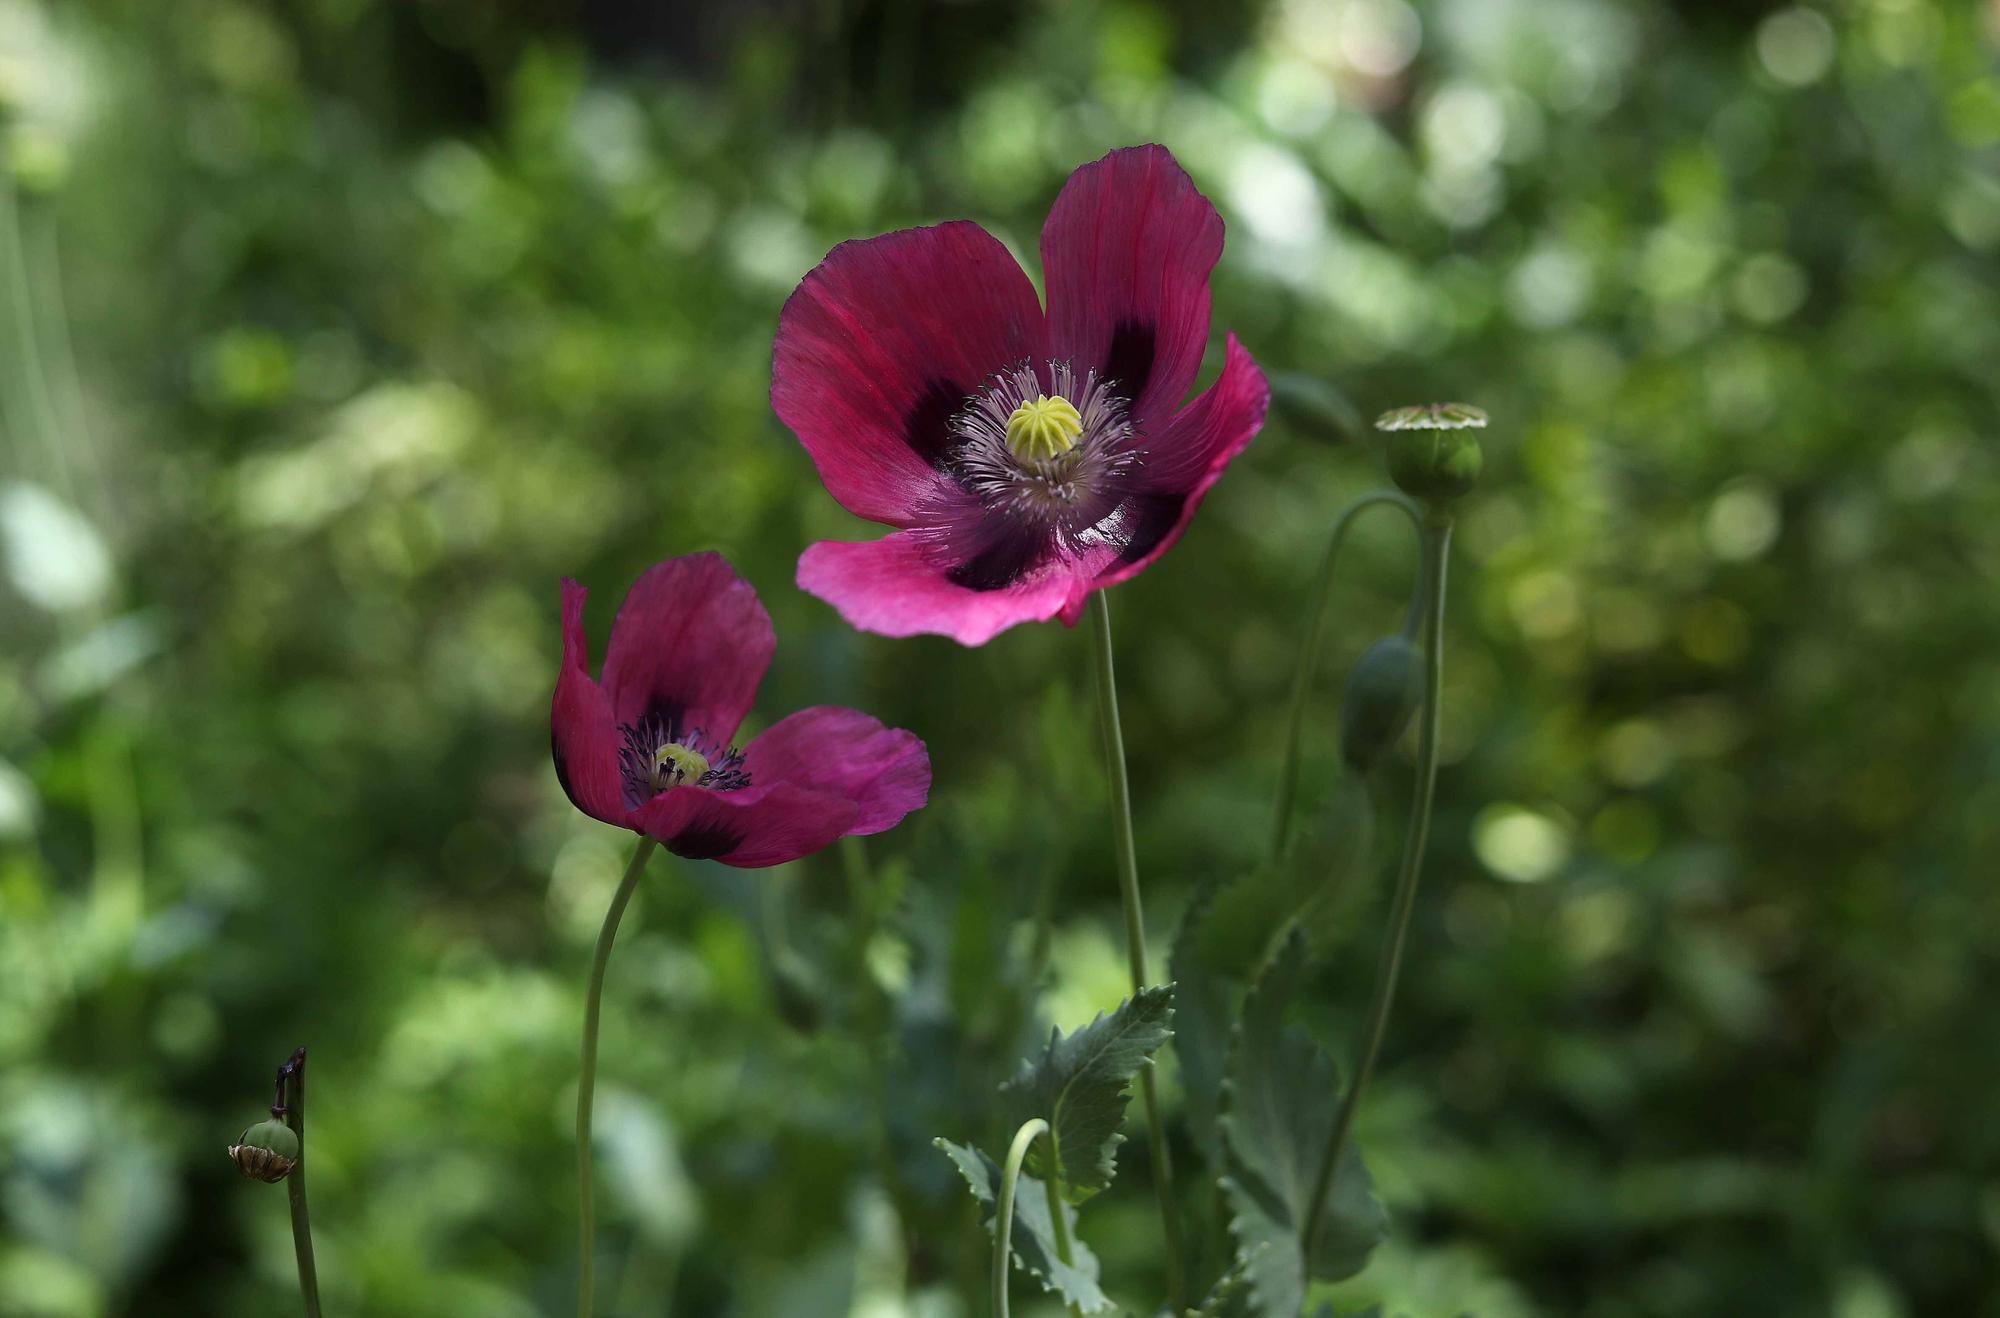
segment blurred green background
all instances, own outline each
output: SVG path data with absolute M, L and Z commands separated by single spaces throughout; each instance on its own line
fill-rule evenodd
M 568 1313 L 574 1261 L 569 1119 L 584 964 L 629 840 L 570 809 L 546 757 L 561 574 L 588 583 L 596 648 L 625 585 L 656 558 L 718 547 L 761 589 L 781 639 L 753 726 L 821 700 L 861 706 L 928 739 L 938 772 L 932 807 L 866 848 L 762 873 L 658 860 L 613 960 L 600 1103 L 610 1312 L 875 1317 L 984 1313 L 982 1237 L 933 1135 L 997 1144 L 990 1086 L 1051 1020 L 1069 1028 L 1121 997 L 1122 955 L 1083 638 L 1056 626 L 1013 630 L 982 649 L 858 636 L 790 583 L 807 542 L 874 534 L 839 511 L 767 406 L 769 344 L 782 298 L 834 241 L 953 216 L 977 218 L 1032 262 L 1040 220 L 1068 170 L 1118 144 L 1172 147 L 1229 223 L 1215 310 L 1270 370 L 1318 377 L 1363 412 L 1442 397 L 1489 407 L 1488 482 L 1466 509 L 1453 571 L 1441 809 L 1400 1013 L 1359 1130 L 1396 1230 L 1341 1300 L 1410 1315 L 2000 1314 L 2000 509 L 1994 404 L 2000 395 L 2000 7 L 1970 0 L 1829 0 L 1798 7 L 1634 0 L 677 4 L 451 0 L 0 0 L 0 1315 L 275 1314 L 296 1306 L 282 1192 L 239 1180 L 223 1156 L 294 1044 L 310 1044 L 315 1217 L 329 1314 Z M 1380 477 L 1370 444 L 1320 411 L 1277 414 L 1173 553 L 1113 600 L 1156 961 L 1193 886 L 1257 858 L 1306 586 L 1334 510 Z M 1398 618 L 1411 570 L 1407 531 L 1367 521 L 1341 585 L 1308 779 L 1327 792 L 1340 668 Z M 1143 1139 L 1083 1225 L 1124 1305 L 1160 1293 Z M 1384 899 L 1380 871 L 1321 977 L 1326 1026 L 1350 1042 L 1364 1010 Z M 1405 805 L 1406 756 L 1375 785 L 1387 840 Z M 1207 1213 L 1203 1155 L 1177 1135 L 1189 1215 Z

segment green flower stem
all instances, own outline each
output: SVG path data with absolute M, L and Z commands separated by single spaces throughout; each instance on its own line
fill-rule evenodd
M 1051 1127 L 1046 1131 L 1050 1146 L 1048 1165 L 1049 1174 L 1044 1183 L 1047 1205 L 1052 1224 L 1052 1231 L 1058 1259 L 1065 1265 L 1074 1266 L 1073 1247 L 1064 1211 L 1064 1200 L 1059 1170 L 1059 1156 L 1055 1147 L 1056 1136 Z M 1083 1318 L 1081 1309 L 1073 1302 L 1067 1307 L 1071 1318 Z
M 307 1318 L 321 1318 L 321 1312 L 307 1198 L 304 1078 L 304 1059 L 303 1050 L 295 1059 L 286 1102 L 286 1119 L 299 1141 L 299 1153 L 287 1180 L 296 1262 L 301 1293 Z
M 1101 726 L 1110 788 L 1115 845 L 1133 992 L 1148 986 L 1146 945 L 1126 761 L 1117 699 L 1110 617 L 1106 591 L 1098 590 L 1090 593 L 1089 606 Z M 1166 1133 L 1161 1119 L 1154 1066 L 1148 1065 L 1139 1070 L 1146 1115 L 1148 1139 L 1164 1233 L 1169 1311 L 1180 1312 L 1184 1288 L 1181 1232 L 1175 1202 Z
M 652 838 L 641 838 L 608 909 L 598 937 L 588 981 L 576 1115 L 577 1174 L 579 1198 L 579 1249 L 578 1318 L 591 1318 L 594 1305 L 594 1210 L 592 1124 L 603 982 L 618 927 L 656 843 Z
M 1443 666 L 1443 634 L 1447 558 L 1452 527 L 1450 515 L 1438 510 L 1427 519 L 1422 530 L 1423 581 L 1421 589 L 1428 621 L 1425 651 L 1425 680 L 1413 801 L 1390 916 L 1387 940 L 1377 979 L 1369 1027 L 1360 1059 L 1337 1113 L 1333 1132 L 1318 1168 L 1301 1241 L 1308 1257 L 1330 1201 L 1340 1158 L 1350 1134 L 1358 1103 L 1376 1064 L 1396 990 L 1428 833 L 1435 789 Z
M 1381 489 L 1362 496 L 1347 505 L 1335 523 L 1311 593 L 1311 612 L 1301 646 L 1291 697 L 1284 750 L 1277 789 L 1271 856 L 1278 860 L 1288 842 L 1296 802 L 1303 727 L 1328 615 L 1337 556 L 1352 523 L 1365 509 L 1382 504 L 1398 507 L 1408 516 L 1421 537 L 1423 533 L 1423 513 L 1413 501 L 1400 493 Z
M 994 1225 L 994 1247 L 991 1274 L 993 1315 L 997 1318 L 1009 1318 L 1008 1287 L 1011 1263 L 1011 1239 L 1016 1191 L 1024 1160 L 1035 1138 L 1051 1130 L 1046 1121 L 1038 1117 L 1029 1120 L 1020 1127 L 1011 1144 L 1003 1170 Z

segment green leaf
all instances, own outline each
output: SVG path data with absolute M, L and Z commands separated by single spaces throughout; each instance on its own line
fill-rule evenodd
M 1058 1176 L 1067 1201 L 1078 1204 L 1108 1185 L 1115 1174 L 1115 1149 L 1123 1138 L 1118 1132 L 1129 1102 L 1129 1082 L 1171 1036 L 1173 986 L 1144 987 L 1108 1016 L 1103 1014 L 1067 1037 L 1052 1029 L 1049 1043 L 1038 1058 L 1027 1060 L 1001 1088 L 1010 1105 L 1014 1126 L 1038 1116 L 1049 1122 L 1052 1139 L 1036 1141 L 1027 1159 L 1027 1169 L 1040 1177 Z
M 1175 986 L 1175 1042 L 1189 1122 L 1200 1146 L 1216 1164 L 1222 1160 L 1215 1123 L 1231 1036 L 1245 988 L 1284 931 L 1296 923 L 1321 947 L 1331 946 L 1340 933 L 1352 927 L 1354 911 L 1365 894 L 1373 849 L 1374 812 L 1365 778 L 1355 773 L 1341 777 L 1323 805 L 1307 820 L 1282 863 L 1269 863 L 1227 882 L 1205 884 L 1184 913 L 1171 950 L 1169 963 Z
M 1299 989 L 1306 961 L 1306 938 L 1295 929 L 1247 996 L 1232 1046 L 1221 1126 L 1225 1149 L 1224 1188 L 1234 1214 L 1230 1225 L 1251 1290 L 1255 1311 L 1267 1318 L 1298 1318 L 1310 1280 L 1338 1280 L 1360 1271 L 1387 1231 L 1387 1217 L 1351 1140 L 1343 1151 L 1331 1200 L 1309 1251 L 1302 1241 L 1315 1176 L 1331 1136 L 1338 1104 L 1338 1078 L 1332 1060 L 1301 1031 L 1286 1027 L 1287 1010 Z
M 1187 1118 L 1196 1140 L 1213 1165 L 1220 1165 L 1221 1154 L 1217 1121 L 1231 1038 L 1245 988 L 1242 979 L 1219 968 L 1206 945 L 1214 903 L 1224 885 L 1209 883 L 1199 890 L 1184 913 L 1168 957 L 1175 990 L 1175 1045 Z
M 1108 1310 L 1112 1304 L 1098 1285 L 1099 1262 L 1076 1232 L 1077 1210 L 1065 1203 L 1062 1208 L 1070 1239 L 1072 1262 L 1065 1265 L 1058 1256 L 1045 1182 L 1023 1173 L 1016 1185 L 1011 1250 L 1014 1263 L 1040 1280 L 1045 1290 L 1086 1313 Z M 1003 1174 L 1001 1168 L 979 1150 L 938 1139 L 932 1142 L 953 1160 L 977 1200 L 988 1209 L 984 1221 L 990 1235 L 996 1227 L 995 1214 Z
M 1248 980 L 1275 950 L 1274 944 L 1294 919 L 1320 947 L 1327 948 L 1352 924 L 1351 915 L 1373 869 L 1375 811 L 1364 775 L 1343 773 L 1316 810 L 1304 822 L 1282 860 L 1266 863 L 1216 892 L 1198 949 L 1210 968 Z

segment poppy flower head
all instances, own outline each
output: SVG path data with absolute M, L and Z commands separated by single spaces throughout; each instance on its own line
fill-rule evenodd
M 831 493 L 851 511 L 897 529 L 872 544 L 817 543 L 801 558 L 798 583 L 862 628 L 896 636 L 934 631 L 974 645 L 1021 621 L 1078 618 L 1088 595 L 1144 570 L 1178 539 L 1207 491 L 1260 427 L 1269 394 L 1261 372 L 1231 337 L 1219 380 L 1185 407 L 1209 334 L 1209 274 L 1222 250 L 1222 219 L 1162 146 L 1121 149 L 1073 173 L 1041 233 L 1048 311 L 1007 249 L 976 225 L 963 221 L 840 244 L 802 282 L 781 314 L 773 361 L 772 405 L 806 447 Z
M 679 855 L 760 868 L 805 856 L 844 835 L 881 832 L 926 803 L 930 779 L 928 755 L 921 740 L 856 711 L 820 706 L 782 719 L 738 749 L 733 740 L 772 656 L 774 640 L 769 619 L 752 589 L 719 555 L 699 554 L 655 565 L 633 586 L 615 621 L 601 679 L 592 678 L 583 626 L 584 588 L 563 582 L 563 663 L 552 702 L 553 757 L 558 780 L 576 807 L 597 819 L 653 837 Z

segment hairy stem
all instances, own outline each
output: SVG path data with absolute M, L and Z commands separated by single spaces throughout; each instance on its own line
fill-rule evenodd
M 1422 595 L 1428 620 L 1425 650 L 1425 677 L 1414 795 L 1390 916 L 1385 949 L 1378 972 L 1368 1030 L 1358 1064 L 1336 1115 L 1334 1129 L 1320 1163 L 1301 1240 L 1308 1259 L 1331 1198 L 1340 1158 L 1348 1140 L 1360 1097 L 1372 1075 L 1386 1031 L 1399 976 L 1423 856 L 1427 841 L 1435 788 L 1442 679 L 1446 562 L 1452 526 L 1448 515 L 1436 512 L 1424 526 Z
M 1117 699 L 1110 617 L 1106 591 L 1091 592 L 1089 605 L 1100 719 L 1110 789 L 1114 838 L 1132 984 L 1135 993 L 1148 985 L 1147 954 L 1125 752 Z M 1146 1065 L 1139 1073 L 1146 1112 L 1148 1141 L 1164 1235 L 1169 1310 L 1176 1313 L 1182 1309 L 1184 1284 L 1181 1233 L 1172 1184 L 1172 1172 L 1165 1130 L 1161 1117 L 1154 1066 Z
M 592 1124 L 603 982 L 619 924 L 656 843 L 650 838 L 641 838 L 608 909 L 598 937 L 588 981 L 576 1115 L 577 1174 L 579 1201 L 579 1251 L 578 1318 L 591 1318 L 594 1305 L 594 1209 Z

